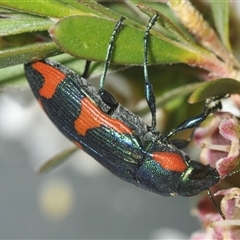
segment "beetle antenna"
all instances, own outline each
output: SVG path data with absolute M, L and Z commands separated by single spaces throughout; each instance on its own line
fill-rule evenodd
M 154 25 L 157 20 L 158 16 L 158 14 L 155 14 L 155 15 L 151 17 L 147 26 L 146 29 L 144 37 L 144 71 L 145 89 L 145 97 L 152 115 L 152 126 L 151 126 L 154 130 L 156 127 L 156 104 L 154 92 L 153 87 L 150 81 L 149 80 L 147 65 L 148 65 L 148 59 L 149 41 L 149 32 Z
M 213 203 L 215 207 L 221 216 L 223 220 L 224 219 L 225 221 L 225 217 L 221 209 L 217 203 L 216 202 L 212 194 L 208 188 L 207 192 L 209 197 Z
M 207 193 L 208 191 L 208 196 L 209 196 L 215 207 L 223 219 L 225 220 L 225 217 L 222 211 L 219 206 L 214 199 L 213 195 L 212 194 L 208 188 Z M 230 173 L 223 176 L 219 176 L 221 180 L 222 179 L 225 179 L 223 178 L 229 177 L 240 172 L 240 170 L 235 170 L 237 171 L 234 171 Z
M 106 76 L 107 71 L 110 64 L 110 62 L 114 46 L 114 43 L 118 32 L 122 26 L 122 24 L 125 19 L 123 16 L 122 16 L 116 24 L 111 36 L 108 46 L 106 58 L 104 64 L 102 75 L 100 79 L 99 90 L 100 92 L 103 88 Z
M 223 179 L 227 177 L 230 177 L 240 172 L 240 170 L 236 170 L 223 176 L 220 176 L 221 179 Z

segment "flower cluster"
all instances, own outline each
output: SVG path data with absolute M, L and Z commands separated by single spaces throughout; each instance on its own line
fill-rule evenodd
M 201 146 L 202 150 L 200 156 L 200 161 L 206 164 L 210 164 L 211 166 L 216 168 L 219 173 L 223 178 L 227 175 L 231 175 L 238 164 L 239 148 L 239 123 L 237 118 L 231 114 L 226 112 L 216 112 L 213 118 L 208 126 L 197 128 L 194 134 L 194 139 L 197 145 Z M 223 196 L 220 206 L 222 212 L 225 217 L 224 221 L 218 212 L 213 208 L 209 207 L 211 199 L 205 195 L 199 202 L 195 213 L 203 224 L 205 230 L 194 233 L 191 237 L 191 240 L 218 239 L 230 239 L 235 240 L 239 239 L 240 233 L 240 189 L 235 187 L 225 190 L 221 190 L 216 193 L 215 196 Z M 234 184 L 234 176 L 228 179 L 230 180 L 225 179 L 219 183 L 223 186 L 228 187 L 237 186 L 238 181 Z

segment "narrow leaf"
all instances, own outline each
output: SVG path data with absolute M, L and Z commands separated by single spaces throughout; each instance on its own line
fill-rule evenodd
M 44 58 L 48 56 L 51 56 L 60 52 L 57 46 L 52 42 L 48 42 L 50 43 L 41 43 L 29 45 L 22 47 L 18 47 L 13 49 L 9 49 L 0 51 L 0 68 L 2 68 L 19 64 L 21 64 Z
M 213 15 L 215 26 L 220 37 L 225 46 L 228 50 L 231 50 L 231 48 L 229 40 L 229 2 L 228 0 L 224 0 L 218 1 L 212 0 L 211 2 Z
M 0 22 L 0 36 L 5 36 L 22 33 L 36 31 L 41 31 L 49 29 L 53 24 L 53 22 L 47 19 L 26 14 L 18 14 L 10 13 L 12 14 L 8 14 L 0 15 L 3 17 Z
M 72 7 L 60 2 L 61 1 L 47 0 L 36 0 L 32 1 L 30 0 L 20 1 L 4 0 L 0 0 L 0 6 L 3 6 L 8 8 L 17 10 L 42 16 L 58 18 L 62 18 L 68 16 L 80 14 L 84 14 L 79 10 Z
M 38 167 L 37 172 L 39 173 L 43 173 L 52 169 L 56 167 L 60 164 L 61 164 L 65 161 L 66 161 L 68 157 L 78 150 L 80 150 L 75 146 L 70 148 L 69 148 L 63 151 L 62 151 L 58 154 L 52 158 L 43 163 L 42 165 Z
M 207 99 L 212 97 L 219 96 L 223 96 L 227 94 L 233 94 L 237 93 L 240 94 L 240 82 L 233 79 L 227 78 L 224 78 L 215 80 L 212 81 L 206 82 L 202 84 L 193 92 L 188 101 L 190 103 L 196 103 Z
M 70 5 L 79 10 L 85 13 L 91 13 L 95 15 L 106 17 L 106 16 L 116 18 L 116 17 L 119 18 L 120 16 L 113 11 L 109 10 L 111 9 L 106 8 L 100 4 L 93 0 L 77 0 L 79 1 L 71 0 L 61 0 L 61 2 L 66 3 L 64 4 Z

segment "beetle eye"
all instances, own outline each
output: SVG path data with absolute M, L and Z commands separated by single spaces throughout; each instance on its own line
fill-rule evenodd
M 208 174 L 209 176 L 209 170 L 206 166 L 202 165 L 199 165 L 195 167 L 189 176 L 189 179 L 192 180 L 196 180 L 205 178 Z

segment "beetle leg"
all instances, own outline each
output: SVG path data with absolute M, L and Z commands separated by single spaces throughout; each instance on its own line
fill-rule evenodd
M 189 129 L 195 128 L 199 126 L 201 122 L 205 120 L 208 116 L 210 114 L 220 109 L 221 109 L 222 106 L 220 101 L 215 99 L 211 100 L 207 100 L 202 113 L 196 116 L 190 118 L 181 123 L 178 127 L 174 128 L 171 132 L 167 134 L 165 138 L 167 139 L 169 138 L 178 132 L 180 132 Z

